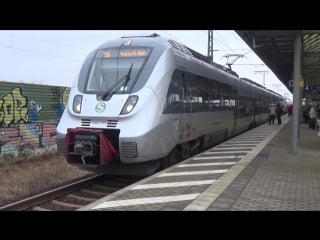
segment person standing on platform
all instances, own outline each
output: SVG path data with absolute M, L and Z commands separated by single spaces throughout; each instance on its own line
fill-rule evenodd
M 317 134 L 320 138 L 320 116 L 319 114 L 317 118 L 318 130 L 318 134 Z
M 281 123 L 282 108 L 281 107 L 279 103 L 277 103 L 275 111 L 277 118 L 279 126 Z
M 288 117 L 292 115 L 293 106 L 294 105 L 290 104 L 287 109 L 288 115 Z
M 317 127 L 316 127 L 318 130 L 318 136 L 320 136 L 320 104 L 317 104 L 316 109 L 315 108 L 317 119 L 316 118 L 317 122 Z
M 276 104 L 270 104 L 269 109 L 269 125 L 272 123 L 274 126 L 275 113 L 275 108 L 276 110 L 275 105 Z
M 308 108 L 306 104 L 302 109 L 303 109 L 303 113 L 304 123 L 308 124 L 309 119 L 309 115 L 308 111 L 309 113 Z
M 309 118 L 310 116 L 309 124 L 309 128 L 314 129 L 315 129 L 316 125 L 316 119 L 317 117 L 315 109 L 313 105 L 312 105 L 309 112 Z

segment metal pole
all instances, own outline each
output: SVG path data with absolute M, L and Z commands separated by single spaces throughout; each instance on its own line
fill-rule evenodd
M 263 86 L 265 86 L 265 74 L 269 72 L 266 70 L 262 71 L 253 71 L 256 73 L 263 73 Z
M 300 98 L 300 82 L 299 84 L 301 69 L 301 61 L 302 43 L 300 34 L 295 36 L 294 45 L 294 67 L 293 72 L 294 70 L 293 99 L 293 112 L 292 119 L 293 117 L 292 130 L 292 154 L 296 154 L 298 150 L 298 138 L 300 119 L 300 113 L 299 108 L 301 107 Z
M 213 61 L 213 30 L 208 30 L 208 58 L 212 63 Z

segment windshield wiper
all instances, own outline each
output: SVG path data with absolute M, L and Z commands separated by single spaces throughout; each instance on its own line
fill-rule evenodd
M 133 65 L 133 62 L 132 62 L 127 74 L 126 74 L 118 81 L 111 87 L 108 89 L 106 93 L 102 96 L 102 100 L 105 100 L 108 96 L 111 97 L 115 92 L 116 91 L 111 92 L 111 90 L 113 90 L 115 88 L 121 83 L 125 80 L 125 83 L 123 89 L 123 93 L 125 89 L 125 86 L 126 88 L 128 82 L 130 79 L 130 77 Z
M 132 62 L 129 70 L 126 76 L 125 77 L 126 80 L 123 87 L 123 94 L 125 90 L 125 89 L 127 85 L 127 84 L 131 78 L 130 77 L 133 65 L 133 62 Z

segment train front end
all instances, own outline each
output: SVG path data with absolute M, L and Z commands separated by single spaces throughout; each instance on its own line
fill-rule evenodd
M 157 62 L 165 47 L 157 49 L 142 38 L 122 38 L 114 41 L 107 42 L 98 48 L 89 55 L 82 66 L 77 83 L 71 89 L 68 104 L 57 127 L 57 140 L 58 150 L 65 154 L 68 163 L 86 169 L 105 170 L 123 163 L 148 162 L 148 156 L 138 156 L 137 145 L 139 141 L 130 141 L 130 136 L 137 136 L 147 134 L 153 127 L 147 116 L 155 115 L 152 111 L 159 111 L 159 103 L 153 90 L 145 86 Z

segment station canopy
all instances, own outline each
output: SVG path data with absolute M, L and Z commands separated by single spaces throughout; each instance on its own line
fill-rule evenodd
M 302 39 L 301 73 L 304 81 L 303 96 L 312 101 L 320 101 L 320 30 L 236 30 L 236 32 L 273 72 L 292 94 L 293 88 L 291 84 L 293 79 L 294 55 L 294 41 L 296 36 L 300 35 Z

